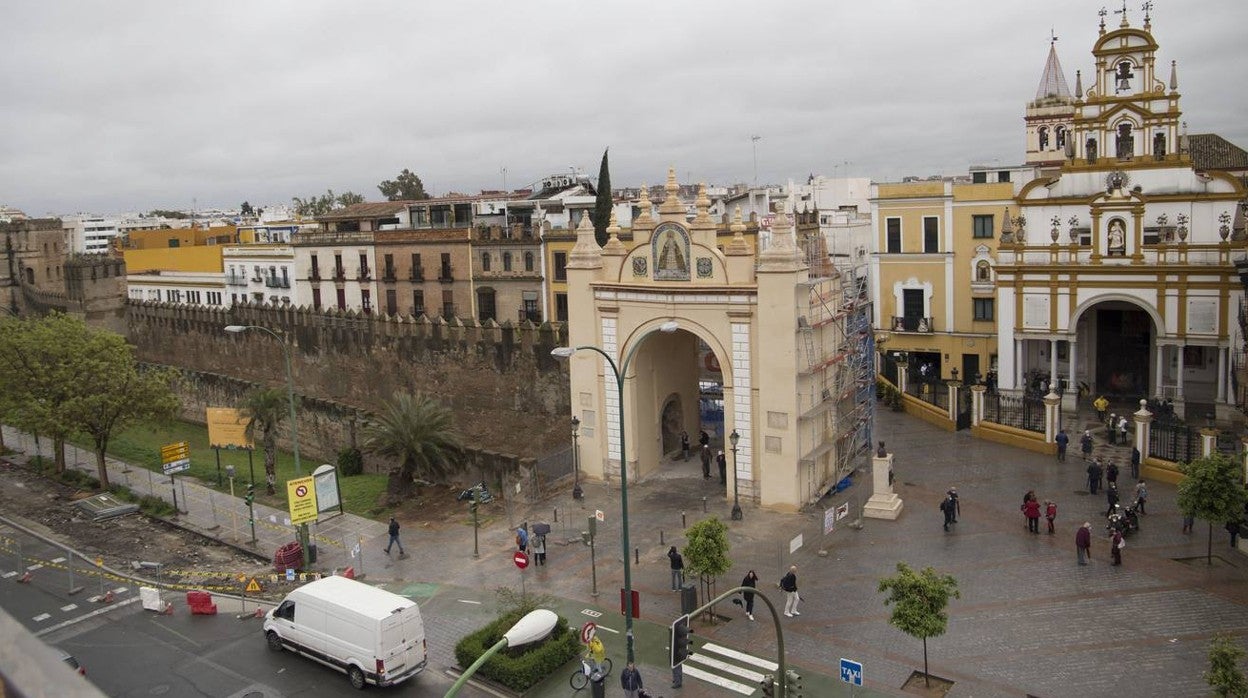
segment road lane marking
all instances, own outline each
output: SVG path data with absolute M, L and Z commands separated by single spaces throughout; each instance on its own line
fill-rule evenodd
M 458 602 L 467 604 L 476 605 L 481 605 L 482 602 L 474 600 L 463 599 L 459 599 Z
M 44 613 L 36 616 L 31 619 L 35 622 L 42 622 L 50 618 L 50 614 Z
M 743 662 L 751 664 L 770 671 L 774 671 L 778 669 L 778 664 L 769 660 L 757 657 L 729 648 L 707 642 L 699 648 L 703 651 L 711 652 Z
M 747 696 L 753 694 L 756 690 L 757 686 L 748 686 L 701 670 L 695 667 L 683 666 L 683 675 L 687 677 L 691 677 L 705 681 Z
M 603 630 L 618 635 L 620 631 L 609 628 L 603 625 L 598 625 L 595 627 L 599 630 Z
M 58 557 L 51 559 L 51 561 L 50 562 L 58 564 L 65 562 L 66 558 L 62 557 Z
M 43 564 L 39 563 L 36 564 L 32 565 L 31 565 L 26 568 L 29 571 L 34 571 L 39 569 L 43 567 Z
M 59 609 L 63 612 L 68 612 L 78 608 L 77 604 L 71 604 L 73 603 L 63 606 Z
M 53 626 L 42 629 L 35 633 L 38 638 L 61 629 L 128 605 L 140 602 L 140 599 L 136 597 L 97 609 L 81 616 L 63 621 Z
M 745 680 L 757 684 L 763 680 L 764 676 L 762 673 L 704 655 L 695 653 L 690 655 L 687 661 L 693 662 L 727 673 L 732 674 Z
M 7 579 L 17 575 L 17 571 L 12 571 L 2 574 L 2 578 Z

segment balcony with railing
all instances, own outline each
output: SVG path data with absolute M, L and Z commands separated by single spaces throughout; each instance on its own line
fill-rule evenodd
M 359 280 L 370 280 L 372 272 L 368 266 L 360 266 L 357 270 L 357 276 Z
M 231 274 L 227 274 L 225 278 L 225 282 L 227 286 L 247 286 L 249 282 L 248 279 L 245 275 Z
M 289 288 L 290 284 L 288 279 L 274 276 L 266 277 L 265 282 L 266 287 L 271 288 Z
M 423 266 L 418 265 L 412 268 L 409 273 L 409 280 L 414 281 L 424 281 L 425 277 L 424 275 Z
M 389 266 L 384 269 L 382 279 L 383 281 L 392 283 L 396 281 L 396 272 L 395 267 Z
M 438 281 L 445 283 L 449 283 L 454 281 L 451 267 L 448 265 L 443 265 L 440 270 Z
M 340 282 L 346 280 L 346 273 L 344 267 L 335 267 L 333 271 L 333 279 Z
M 930 333 L 934 332 L 934 318 L 930 317 L 900 316 L 892 316 L 892 331 L 897 332 L 905 332 Z
M 318 267 L 312 267 L 309 273 L 309 281 L 320 281 L 321 279 L 320 271 Z

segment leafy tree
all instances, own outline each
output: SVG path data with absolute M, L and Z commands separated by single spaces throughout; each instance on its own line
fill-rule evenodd
M 1225 523 L 1242 519 L 1248 502 L 1248 493 L 1241 480 L 1240 465 L 1223 454 L 1216 452 L 1210 456 L 1199 458 L 1187 463 L 1180 463 L 1178 467 L 1184 478 L 1178 485 L 1177 500 L 1178 507 L 1184 514 L 1206 520 L 1208 524 L 1207 564 L 1212 564 L 1212 528 L 1214 523 Z
M 1248 698 L 1248 681 L 1239 665 L 1245 654 L 1245 650 L 1226 634 L 1216 634 L 1213 639 L 1208 654 L 1210 669 L 1202 674 L 1206 681 L 1218 695 L 1224 698 Z
M 172 420 L 176 415 L 181 403 L 171 390 L 179 375 L 171 369 L 154 367 L 141 369 L 133 355 L 133 349 L 120 335 L 96 331 L 97 341 L 93 342 L 92 370 L 80 375 L 76 393 L 65 408 L 75 428 L 91 438 L 96 459 L 97 475 L 102 488 L 108 488 L 109 480 L 106 465 L 107 447 L 112 435 L 137 423 Z
M 879 580 L 878 592 L 889 592 L 885 605 L 894 605 L 889 623 L 909 635 L 923 640 L 925 685 L 930 686 L 928 666 L 927 638 L 941 636 L 947 631 L 948 616 L 945 610 L 951 598 L 960 598 L 956 580 L 950 575 L 940 575 L 931 567 L 924 568 L 921 572 L 917 572 L 904 563 L 897 563 L 897 575 Z
M 608 149 L 604 150 L 601 162 L 595 204 L 591 219 L 594 226 L 596 242 L 603 247 L 609 239 L 606 230 L 610 223 L 613 201 L 610 182 L 608 160 Z
M 400 174 L 393 180 L 385 180 L 378 185 L 379 190 L 389 201 L 420 200 L 431 198 L 425 190 L 421 178 L 408 169 L 404 168 Z
M 248 395 L 242 408 L 244 416 L 247 420 L 246 435 L 254 441 L 259 441 L 264 451 L 264 465 L 266 476 L 267 493 L 271 495 L 275 494 L 277 448 L 276 444 L 277 428 L 289 415 L 289 401 L 285 391 L 277 388 L 262 388 L 254 391 Z
M 686 571 L 699 576 L 705 598 L 710 596 L 715 579 L 725 574 L 731 569 L 732 563 L 729 557 L 729 543 L 727 537 L 727 526 L 715 516 L 697 522 L 686 531 L 687 542 L 683 552 Z M 713 618 L 714 608 L 711 612 Z
M 186 219 L 190 217 L 189 214 L 180 211 L 170 210 L 154 209 L 147 213 L 147 217 L 154 217 L 176 219 Z
M 420 393 L 398 393 L 385 404 L 381 413 L 364 430 L 364 451 L 399 461 L 400 467 L 390 472 L 387 490 L 388 498 L 394 503 L 414 493 L 414 478 L 419 477 L 435 481 L 445 479 L 459 462 L 464 448 L 459 433 L 454 429 L 452 412 L 430 396 Z
M 362 195 L 350 192 L 337 195 L 330 189 L 320 196 L 314 196 L 304 199 L 295 196 L 292 201 L 296 214 L 302 216 L 317 216 L 326 214 L 337 208 L 341 208 L 358 203 L 362 203 L 365 199 Z

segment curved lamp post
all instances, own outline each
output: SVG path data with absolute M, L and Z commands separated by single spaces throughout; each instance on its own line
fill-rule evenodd
M 291 349 L 287 339 L 267 327 L 251 325 L 229 325 L 224 327 L 225 331 L 231 333 L 240 333 L 252 330 L 262 331 L 277 339 L 282 346 L 286 381 L 289 415 L 291 426 L 292 450 L 296 477 L 302 476 L 296 413 L 291 365 Z M 303 568 L 307 570 L 310 566 L 310 542 L 306 522 L 299 525 L 298 533 L 302 550 L 303 560 Z
M 729 436 L 733 458 L 733 469 L 734 473 L 733 482 L 733 488 L 734 502 L 731 514 L 731 520 L 743 520 L 743 513 L 739 503 L 739 497 L 737 461 L 739 435 L 735 428 Z
M 575 347 L 557 347 L 550 352 L 555 358 L 566 359 L 582 349 L 596 352 L 605 358 L 615 377 L 617 390 L 620 464 L 622 540 L 627 658 L 628 662 L 635 662 L 633 623 L 633 612 L 628 511 L 627 466 L 625 440 L 624 385 L 628 367 L 637 350 L 643 344 L 640 337 L 618 367 L 610 354 L 604 350 L 594 345 L 583 345 Z M 659 326 L 658 331 L 665 333 L 673 333 L 680 327 L 676 321 L 668 321 Z
M 557 624 L 559 616 L 552 611 L 545 609 L 537 609 L 528 613 L 507 631 L 500 640 L 482 654 L 459 678 L 443 697 L 450 698 L 457 695 L 460 690 L 484 663 L 501 649 L 520 646 L 534 642 L 548 636 Z

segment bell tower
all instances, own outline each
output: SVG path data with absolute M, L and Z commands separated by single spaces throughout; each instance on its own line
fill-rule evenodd
M 1051 34 L 1050 49 L 1034 101 L 1028 103 L 1025 116 L 1026 132 L 1026 163 L 1044 168 L 1058 168 L 1062 165 L 1075 111 L 1073 99 L 1056 52 L 1057 37 Z

